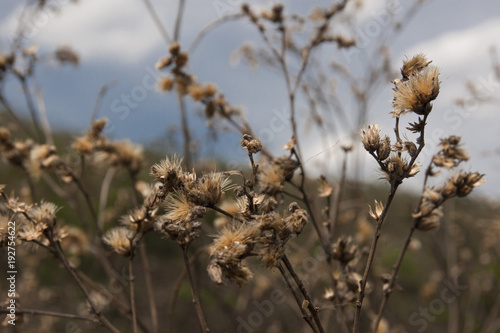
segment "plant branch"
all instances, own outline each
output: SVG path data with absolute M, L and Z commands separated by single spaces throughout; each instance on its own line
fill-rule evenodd
M 286 254 L 282 256 L 282 260 L 298 287 L 307 303 L 307 307 L 313 318 L 318 328 L 318 332 L 325 333 L 318 315 L 318 309 L 314 306 L 310 297 L 302 281 L 298 276 L 294 270 Z
M 16 309 L 16 314 L 21 314 L 36 315 L 56 317 L 63 318 L 80 320 L 87 321 L 100 324 L 100 321 L 94 318 L 81 316 L 77 315 L 57 312 L 41 310 L 33 309 Z M 0 309 L 0 313 L 9 313 L 10 309 Z
M 192 298 L 196 311 L 201 328 L 203 332 L 209 332 L 207 325 L 201 306 L 197 292 L 195 287 L 194 282 L 191 271 L 190 264 L 189 260 L 187 255 L 188 245 L 182 246 L 182 251 L 186 270 L 191 288 Z
M 302 314 L 303 318 L 315 333 L 320 331 L 318 331 L 318 329 L 314 323 L 310 314 L 308 314 L 302 306 L 302 302 L 297 292 L 293 286 L 286 272 L 281 263 L 280 262 L 277 266 L 277 267 L 282 275 L 295 300 Z

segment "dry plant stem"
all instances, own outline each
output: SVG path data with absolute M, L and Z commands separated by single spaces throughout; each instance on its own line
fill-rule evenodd
M 150 1 L 148 0 L 143 0 L 143 2 L 147 8 L 148 12 L 153 20 L 165 43 L 168 45 L 172 42 L 172 40 L 165 28 L 163 26 L 160 19 L 156 13 L 155 9 L 152 6 Z
M 38 140 L 42 140 L 43 136 L 38 119 L 36 110 L 27 84 L 27 80 L 25 76 L 21 75 L 17 75 L 18 78 L 21 84 L 23 90 L 30 115 L 32 119 L 33 125 L 37 134 L 37 136 Z
M 280 262 L 277 266 L 277 267 L 282 275 L 296 302 L 302 314 L 303 318 L 313 331 L 314 333 L 319 332 L 318 329 L 314 323 L 310 314 L 308 314 L 302 306 L 302 302 L 300 297 L 293 286 L 286 272 L 281 263 Z
M 196 311 L 201 328 L 203 332 L 209 332 L 207 325 L 201 306 L 192 275 L 190 266 L 190 262 L 188 258 L 187 253 L 189 245 L 183 245 L 182 248 L 183 256 L 187 275 L 189 280 L 193 301 Z
M 207 34 L 212 30 L 222 24 L 226 22 L 240 18 L 244 16 L 245 15 L 241 13 L 237 13 L 237 14 L 228 15 L 224 16 L 210 23 L 201 30 L 195 38 L 188 48 L 188 53 L 191 54 L 206 34 Z
M 119 312 L 125 317 L 132 321 L 132 318 L 130 306 L 128 299 L 120 299 L 115 296 L 116 295 L 112 293 L 107 295 L 112 296 L 109 298 L 111 306 Z M 89 277 L 82 272 L 78 270 L 77 274 L 88 287 L 95 291 L 100 292 L 106 288 L 102 285 L 97 283 Z M 148 332 L 149 330 L 140 318 L 139 316 L 137 319 L 138 327 L 144 332 Z M 123 281 L 116 279 L 116 282 L 120 282 L 122 286 L 125 286 Z M 121 291 L 125 291 L 125 288 L 121 288 L 120 287 Z
M 286 254 L 282 256 L 282 260 L 285 266 L 290 273 L 302 294 L 304 298 L 308 303 L 308 308 L 318 328 L 318 332 L 325 333 L 318 315 L 318 309 L 314 306 L 310 297 L 302 281 L 298 276 L 294 270 Z
M 353 333 L 357 333 L 359 330 L 359 325 L 360 319 L 361 309 L 365 294 L 365 291 L 369 273 L 370 273 L 374 258 L 379 237 L 381 233 L 381 228 L 394 197 L 399 184 L 394 182 L 391 186 L 390 192 L 387 199 L 380 217 L 377 222 L 376 228 L 374 233 L 367 261 L 360 285 L 360 290 L 357 297 L 356 304 L 355 316 L 353 326 Z
M 117 333 L 121 332 L 111 324 L 98 309 L 97 307 L 91 298 L 89 293 L 78 276 L 77 272 L 75 270 L 68 261 L 61 247 L 59 242 L 54 242 L 51 236 L 49 239 L 55 249 L 60 260 L 65 268 L 70 274 L 77 284 L 80 289 L 84 294 L 95 315 L 97 316 L 101 324 L 107 328 L 112 332 Z
M 318 236 L 319 241 L 326 253 L 330 253 L 329 248 L 324 238 L 323 232 L 322 232 L 315 216 L 315 209 L 313 201 L 310 200 L 305 189 L 305 181 L 306 177 L 304 168 L 300 157 L 295 150 L 295 148 L 292 148 L 292 152 L 296 157 L 302 174 L 302 178 L 300 186 L 290 181 L 288 182 L 296 187 L 301 193 L 303 197 L 303 202 L 304 202 L 309 213 L 315 230 Z
M 137 333 L 137 316 L 136 312 L 135 295 L 134 285 L 135 277 L 133 274 L 133 255 L 129 255 L 129 272 L 130 294 L 130 303 L 132 316 L 133 328 L 133 333 Z
M 332 211 L 330 217 L 330 223 L 329 227 L 330 231 L 329 238 L 330 245 L 334 240 L 334 234 L 336 225 L 339 217 L 340 209 L 340 203 L 341 205 L 343 191 L 345 186 L 347 170 L 347 162 L 348 152 L 344 152 L 344 156 L 343 161 L 340 181 L 334 199 L 334 203 L 332 207 Z
M 185 2 L 185 0 L 179 0 L 178 10 L 177 12 L 176 19 L 174 27 L 174 41 L 178 41 L 179 37 L 181 21 L 182 21 L 183 14 Z
M 376 332 L 384 311 L 385 307 L 392 292 L 392 289 L 395 283 L 396 278 L 405 254 L 407 250 L 411 240 L 413 233 L 416 229 L 417 221 L 415 218 L 411 227 L 404 244 L 401 250 L 397 260 L 394 266 L 388 283 L 388 287 L 384 293 L 384 296 L 381 302 L 377 316 L 373 328 L 373 332 Z M 411 167 L 418 156 L 425 145 L 424 138 L 425 133 L 423 129 L 419 138 L 420 143 L 418 148 L 417 153 L 410 162 Z M 431 169 L 432 163 L 432 159 L 427 168 L 425 173 L 424 184 L 424 189 L 425 189 Z M 396 118 L 396 125 L 395 129 L 396 135 L 399 138 L 398 122 L 399 118 Z M 423 196 L 420 199 L 419 206 L 422 202 Z M 427 117 L 428 116 L 424 116 L 424 124 Z M 386 203 L 384 211 L 388 208 Z M 392 185 L 391 187 L 391 194 L 392 192 Z M 366 278 L 364 276 L 363 280 Z M 377 225 L 378 228 L 378 222 Z
M 185 266 L 181 273 L 177 279 L 172 291 L 170 300 L 167 312 L 167 327 L 166 332 L 171 332 L 172 330 L 173 315 L 175 308 L 176 303 L 178 294 L 179 291 L 186 274 L 186 268 Z M 189 261 L 189 265 L 191 265 L 195 262 L 199 255 L 203 253 L 207 249 L 203 248 L 200 248 L 192 255 Z
M 184 98 L 181 93 L 177 90 L 177 95 L 179 106 L 181 118 L 182 129 L 184 141 L 184 160 L 185 166 L 187 170 L 191 170 L 192 166 L 191 153 L 190 149 L 191 145 L 191 137 L 188 123 L 187 114 Z
M 96 228 L 97 233 L 100 238 L 102 237 L 102 230 L 99 224 L 98 223 L 98 219 L 97 214 L 90 198 L 90 196 L 80 180 L 78 178 L 74 178 L 74 182 L 75 182 L 78 188 L 83 195 L 84 197 L 89 210 L 93 221 Z
M 485 321 L 485 323 L 480 333 L 488 333 L 493 332 L 495 321 L 499 319 L 498 315 L 500 311 L 500 295 L 498 295 L 495 302 L 490 311 Z
M 32 202 L 34 203 L 38 201 L 36 195 L 35 189 L 32 178 L 27 169 L 23 166 L 22 169 L 25 174 L 28 185 L 30 190 L 30 194 Z
M 39 113 L 40 115 L 41 125 L 45 136 L 46 142 L 46 144 L 50 145 L 54 145 L 54 141 L 51 128 L 47 116 L 46 108 L 44 100 L 41 91 L 37 85 L 34 91 L 38 106 Z
M 151 319 L 152 323 L 153 333 L 158 333 L 158 317 L 156 304 L 154 296 L 153 283 L 152 284 L 151 271 L 149 261 L 147 254 L 146 246 L 145 244 L 139 247 L 139 250 L 143 267 L 144 273 L 145 282 L 148 298 L 151 315 Z
M 228 212 L 214 205 L 209 206 L 207 207 L 210 208 L 234 220 L 235 216 Z
M 101 229 L 104 222 L 104 212 L 107 205 L 108 196 L 111 183 L 115 174 L 116 174 L 117 168 L 113 167 L 109 167 L 103 179 L 101 186 L 99 198 L 99 209 L 98 213 L 97 224 Z
M 390 279 L 388 283 L 388 288 L 385 290 L 383 299 L 382 300 L 378 312 L 373 328 L 372 332 L 376 333 L 380 322 L 382 318 L 385 307 L 392 292 L 398 272 L 402 262 L 411 240 L 413 233 L 416 229 L 416 218 L 409 232 L 396 262 L 393 267 Z
M 99 91 L 95 101 L 93 110 L 90 121 L 90 125 L 92 126 L 92 125 L 96 119 L 101 105 L 102 99 L 106 93 L 108 89 L 115 85 L 116 84 L 116 80 L 112 80 L 111 82 L 102 85 Z
M 100 324 L 100 321 L 94 318 L 87 317 L 71 314 L 70 314 L 48 311 L 32 309 L 16 309 L 16 314 L 19 314 L 38 315 L 56 317 L 70 319 L 87 321 L 95 323 Z M 6 309 L 0 309 L 0 313 L 9 313 L 10 310 Z
M 28 137 L 34 138 L 35 136 L 29 128 L 25 126 L 25 124 L 18 118 L 8 102 L 5 99 L 1 93 L 0 94 L 0 101 L 5 109 L 16 123 L 25 133 Z

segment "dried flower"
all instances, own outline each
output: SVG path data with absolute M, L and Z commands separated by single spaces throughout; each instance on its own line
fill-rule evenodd
M 382 203 L 375 200 L 375 211 L 373 211 L 371 206 L 369 204 L 369 213 L 372 218 L 377 221 L 378 221 L 381 215 L 384 208 L 383 204 Z
M 172 58 L 168 56 L 166 57 L 162 57 L 164 58 L 159 59 L 155 66 L 157 70 L 160 70 L 167 67 L 172 63 Z
M 421 53 L 414 56 L 410 59 L 406 58 L 403 63 L 403 65 L 401 69 L 401 75 L 402 73 L 403 80 L 408 80 L 410 76 L 416 75 L 417 73 L 421 71 L 431 63 L 433 61 L 427 61 L 427 60 L 424 55 L 424 54 Z
M 432 108 L 431 102 L 439 95 L 439 71 L 437 67 L 433 66 L 428 66 L 423 71 L 411 76 L 408 81 L 402 81 L 395 86 L 393 96 L 394 96 L 392 113 L 394 117 L 399 117 L 403 114 L 410 112 L 413 112 L 420 115 L 428 114 Z
M 329 184 L 324 176 L 320 176 L 317 181 L 318 181 L 319 185 L 318 190 L 319 194 L 317 195 L 320 197 L 329 197 L 333 192 L 333 186 Z
M 165 191 L 169 192 L 176 189 L 180 185 L 182 172 L 181 164 L 183 160 L 174 155 L 171 158 L 167 157 L 151 167 L 150 174 L 154 177 L 165 186 Z
M 76 66 L 79 64 L 79 57 L 71 48 L 67 46 L 57 48 L 54 54 L 56 59 L 59 63 L 61 65 L 67 63 Z
M 380 142 L 380 144 L 377 150 L 377 156 L 379 161 L 383 161 L 389 157 L 391 150 L 391 142 L 389 137 L 387 136 L 385 136 Z
M 200 101 L 205 97 L 204 92 L 204 90 L 202 86 L 198 84 L 193 84 L 188 87 L 187 90 L 189 94 L 193 99 L 195 101 Z
M 303 228 L 307 222 L 307 213 L 304 209 L 300 209 L 300 208 L 296 202 L 294 202 L 289 205 L 289 211 L 293 213 L 284 219 L 284 221 L 286 228 L 297 235 L 301 233 Z
M 162 77 L 159 81 L 158 86 L 160 90 L 161 91 L 163 92 L 171 90 L 174 84 L 174 80 L 172 78 L 168 77 Z
M 273 196 L 283 191 L 283 183 L 285 179 L 283 169 L 278 165 L 274 164 L 263 168 L 260 168 L 258 176 L 259 183 L 262 193 L 264 193 Z
M 196 205 L 207 207 L 216 205 L 221 199 L 224 192 L 234 187 L 232 184 L 230 179 L 222 173 L 213 172 L 208 174 L 203 175 L 203 177 L 197 181 L 189 184 L 185 184 L 187 192 L 188 199 Z
M 361 134 L 362 140 L 365 150 L 366 150 L 371 153 L 377 151 L 379 147 L 381 142 L 380 137 L 380 130 L 381 132 L 379 125 L 374 124 L 376 125 L 369 125 L 367 129 L 366 130 L 362 130 Z
M 55 215 L 59 208 L 55 204 L 48 202 L 42 202 L 39 206 L 35 206 L 30 210 L 29 214 L 32 220 L 37 226 L 43 230 L 54 226 L 56 222 L 56 217 Z
M 262 148 L 262 144 L 260 140 L 258 139 L 254 139 L 251 135 L 247 134 L 243 134 L 243 138 L 240 142 L 240 144 L 243 148 L 248 150 L 249 153 L 254 154 L 260 152 Z
M 134 231 L 124 227 L 117 227 L 110 230 L 103 236 L 103 240 L 105 244 L 109 245 L 115 252 L 123 256 L 129 256 L 131 249 L 131 240 L 134 235 Z
M 346 238 L 341 236 L 336 243 L 332 245 L 332 255 L 333 259 L 340 261 L 344 266 L 354 259 L 357 253 L 357 247 L 354 243 L 351 237 Z

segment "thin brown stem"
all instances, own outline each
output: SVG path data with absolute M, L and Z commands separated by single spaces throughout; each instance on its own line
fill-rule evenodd
M 40 89 L 39 89 L 37 85 L 34 92 L 37 101 L 41 124 L 45 136 L 45 140 L 46 144 L 50 145 L 54 145 L 54 140 L 51 129 L 50 124 L 48 120 L 45 103 Z
M 314 333 L 319 332 L 318 329 L 314 323 L 310 314 L 308 314 L 302 306 L 303 302 L 294 287 L 284 268 L 280 262 L 277 266 L 293 296 L 302 314 L 303 318 L 313 331 Z
M 359 330 L 360 317 L 362 305 L 364 299 L 366 286 L 369 274 L 371 270 L 373 263 L 377 245 L 381 232 L 382 226 L 392 202 L 399 184 L 395 183 L 396 184 L 391 185 L 391 189 L 385 204 L 382 212 L 377 222 L 376 228 L 373 237 L 367 261 L 360 285 L 360 290 L 357 297 L 356 304 L 355 316 L 353 326 L 353 333 L 357 333 Z
M 100 324 L 100 321 L 94 318 L 81 316 L 77 315 L 57 312 L 41 310 L 33 309 L 16 309 L 16 314 L 31 315 L 36 315 L 56 317 L 70 319 L 87 321 L 95 323 Z M 0 313 L 9 313 L 10 309 L 0 309 Z
M 393 267 L 392 273 L 386 288 L 384 292 L 384 296 L 381 302 L 375 322 L 373 328 L 372 332 L 376 333 L 380 322 L 382 318 L 384 310 L 389 298 L 392 293 L 395 282 L 402 262 L 405 254 L 411 241 L 412 235 L 416 228 L 416 219 L 415 219 L 411 228 L 408 234 L 404 244 L 401 250 L 397 260 Z
M 201 30 L 195 38 L 188 48 L 188 53 L 191 54 L 203 38 L 206 35 L 212 30 L 222 24 L 226 22 L 240 18 L 244 16 L 244 14 L 240 13 L 236 13 L 238 14 L 227 15 L 220 18 L 210 23 Z
M 130 297 L 130 303 L 132 316 L 133 328 L 133 333 L 137 333 L 137 317 L 135 299 L 135 294 L 134 285 L 135 277 L 133 274 L 133 258 L 132 254 L 129 258 L 129 275 Z
M 282 260 L 290 274 L 299 288 L 304 298 L 307 302 L 307 307 L 312 316 L 313 319 L 318 328 L 318 332 L 325 333 L 318 315 L 318 308 L 314 306 L 312 301 L 302 281 L 298 276 L 293 268 L 293 267 L 286 254 L 282 256 Z
M 334 201 L 330 217 L 329 232 L 330 230 L 329 239 L 331 244 L 334 240 L 334 236 L 335 230 L 339 217 L 340 209 L 340 205 L 342 200 L 342 196 L 346 181 L 347 173 L 347 162 L 348 152 L 344 150 L 344 157 L 343 161 L 340 181 L 335 194 Z
M 102 85 L 99 91 L 95 101 L 90 121 L 90 123 L 91 127 L 93 123 L 96 119 L 98 115 L 102 102 L 102 100 L 104 96 L 108 90 L 110 88 L 116 84 L 116 80 L 113 80 L 110 82 Z
M 181 121 L 183 137 L 184 141 L 184 159 L 185 167 L 188 171 L 192 169 L 191 148 L 191 136 L 188 123 L 187 114 L 187 110 L 186 110 L 184 98 L 181 93 L 177 90 L 177 96 L 179 105 L 179 109 L 181 117 Z
M 67 259 L 61 247 L 59 242 L 55 242 L 51 237 L 49 239 L 56 251 L 59 259 L 65 268 L 70 274 L 77 284 L 80 289 L 83 293 L 92 309 L 93 313 L 97 316 L 102 325 L 112 332 L 117 333 L 121 332 L 109 322 L 99 310 L 95 304 L 86 288 L 83 284 L 74 268 L 71 265 Z
M 10 105 L 6 100 L 0 92 L 0 101 L 7 112 L 17 124 L 21 130 L 23 130 L 28 137 L 33 138 L 35 137 L 34 133 L 26 126 L 24 122 L 23 122 L 18 118 Z
M 173 35 L 174 41 L 178 41 L 179 40 L 180 28 L 182 20 L 185 2 L 185 0 L 179 0 L 178 10 L 177 13 L 174 28 L 174 37 Z
M 22 75 L 16 75 L 20 82 L 22 87 L 28 108 L 33 124 L 34 127 L 37 134 L 38 140 L 42 140 L 43 136 L 43 135 L 39 122 L 37 114 L 28 86 L 26 77 Z
M 92 219 L 96 228 L 97 233 L 100 238 L 102 235 L 102 230 L 99 224 L 98 223 L 98 217 L 89 194 L 79 179 L 75 177 L 74 180 L 78 188 L 83 195 L 86 203 L 90 212 Z
M 172 39 L 162 24 L 160 19 L 157 14 L 150 1 L 148 0 L 142 0 L 145 5 L 153 21 L 165 42 L 168 46 L 171 42 L 172 44 Z
M 158 333 L 158 316 L 153 287 L 153 284 L 151 276 L 151 271 L 145 243 L 142 247 L 141 245 L 139 249 L 144 272 L 144 276 L 147 293 L 148 298 L 152 324 L 153 329 L 153 333 Z
M 172 332 L 173 315 L 177 299 L 178 293 L 186 274 L 186 268 L 185 266 L 181 273 L 177 279 L 172 290 L 171 296 L 167 312 L 167 327 L 166 332 Z M 205 251 L 205 248 L 200 248 L 192 255 L 189 261 L 189 264 L 192 265 L 195 260 Z
M 192 295 L 192 299 L 196 310 L 197 316 L 203 333 L 209 332 L 209 330 L 203 313 L 197 292 L 195 287 L 194 282 L 192 275 L 190 266 L 190 262 L 187 255 L 188 245 L 182 247 L 182 249 L 185 266 L 189 281 Z

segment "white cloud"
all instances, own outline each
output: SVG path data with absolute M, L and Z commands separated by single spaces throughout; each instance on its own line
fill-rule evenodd
M 165 46 L 161 36 L 142 1 L 136 0 L 115 0 L 97 1 L 93 0 L 81 1 L 75 4 L 66 0 L 53 0 L 48 2 L 55 5 L 57 12 L 48 8 L 39 13 L 29 21 L 28 37 L 27 44 L 38 44 L 41 49 L 51 50 L 62 45 L 68 45 L 74 48 L 85 60 L 104 60 L 122 63 L 130 63 L 142 59 L 149 54 L 156 48 Z M 187 13 L 192 24 L 183 26 L 181 31 L 183 36 L 190 36 L 202 27 L 216 18 L 216 13 L 210 2 L 196 5 L 199 11 L 190 9 Z M 153 6 L 167 30 L 171 35 L 177 11 L 177 1 L 153 1 Z M 8 32 L 11 37 L 16 30 L 22 6 L 18 6 L 0 25 L 1 31 Z
M 416 45 L 404 54 L 410 55 L 423 52 L 437 64 L 443 67 L 449 72 L 467 71 L 468 68 L 477 67 L 484 58 L 488 57 L 488 50 L 497 39 L 498 33 L 500 30 L 500 19 L 496 18 L 482 23 L 465 30 L 448 32 L 441 35 L 431 40 L 425 41 Z

